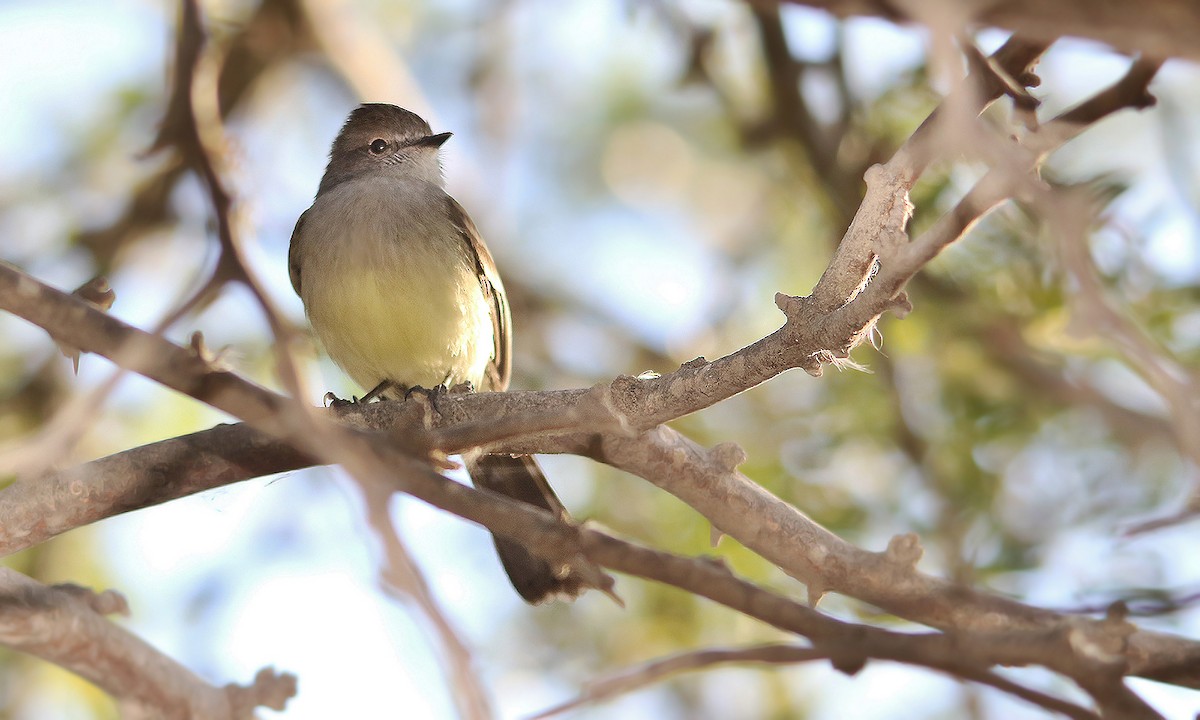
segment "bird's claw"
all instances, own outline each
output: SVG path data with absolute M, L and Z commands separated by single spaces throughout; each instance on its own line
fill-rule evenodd
M 444 384 L 440 384 L 431 388 L 425 388 L 419 385 L 410 387 L 405 390 L 404 397 L 406 401 L 416 396 L 422 397 L 432 403 L 441 397 L 446 395 L 449 392 Z

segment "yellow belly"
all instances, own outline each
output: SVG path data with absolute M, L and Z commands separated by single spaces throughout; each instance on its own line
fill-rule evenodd
M 462 239 L 449 232 L 431 231 L 427 221 L 406 211 L 405 203 L 396 201 L 397 187 L 386 184 L 348 182 L 318 199 L 305 221 L 306 240 L 301 293 L 311 324 L 332 359 L 366 390 L 386 379 L 406 387 L 470 382 L 481 388 L 494 348 L 491 302 L 485 297 Z

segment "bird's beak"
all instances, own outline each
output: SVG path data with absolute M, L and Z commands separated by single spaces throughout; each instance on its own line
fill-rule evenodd
M 436 148 L 439 147 L 447 141 L 451 137 L 452 133 L 447 132 L 423 137 L 410 144 L 417 146 L 432 147 Z

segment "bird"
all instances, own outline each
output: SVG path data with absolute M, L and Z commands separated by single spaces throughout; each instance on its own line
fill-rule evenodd
M 509 305 L 495 262 L 470 216 L 446 190 L 439 151 L 452 133 L 435 133 L 421 116 L 392 104 L 366 103 L 352 110 L 333 143 L 313 204 L 300 215 L 291 238 L 288 263 L 290 279 L 314 331 L 332 360 L 367 392 L 362 400 L 397 398 L 416 389 L 451 388 L 467 383 L 481 391 L 505 391 L 512 375 L 512 323 Z M 566 519 L 568 513 L 532 456 L 466 453 L 463 460 L 474 483 Z M 587 585 L 568 565 L 555 567 L 510 538 L 492 535 L 499 558 L 518 595 L 533 605 L 552 598 L 574 599 Z

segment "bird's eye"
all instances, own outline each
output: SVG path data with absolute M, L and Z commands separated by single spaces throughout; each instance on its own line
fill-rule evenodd
M 383 153 L 388 147 L 388 142 L 383 139 L 374 139 L 369 146 L 369 149 L 372 154 L 378 155 Z

